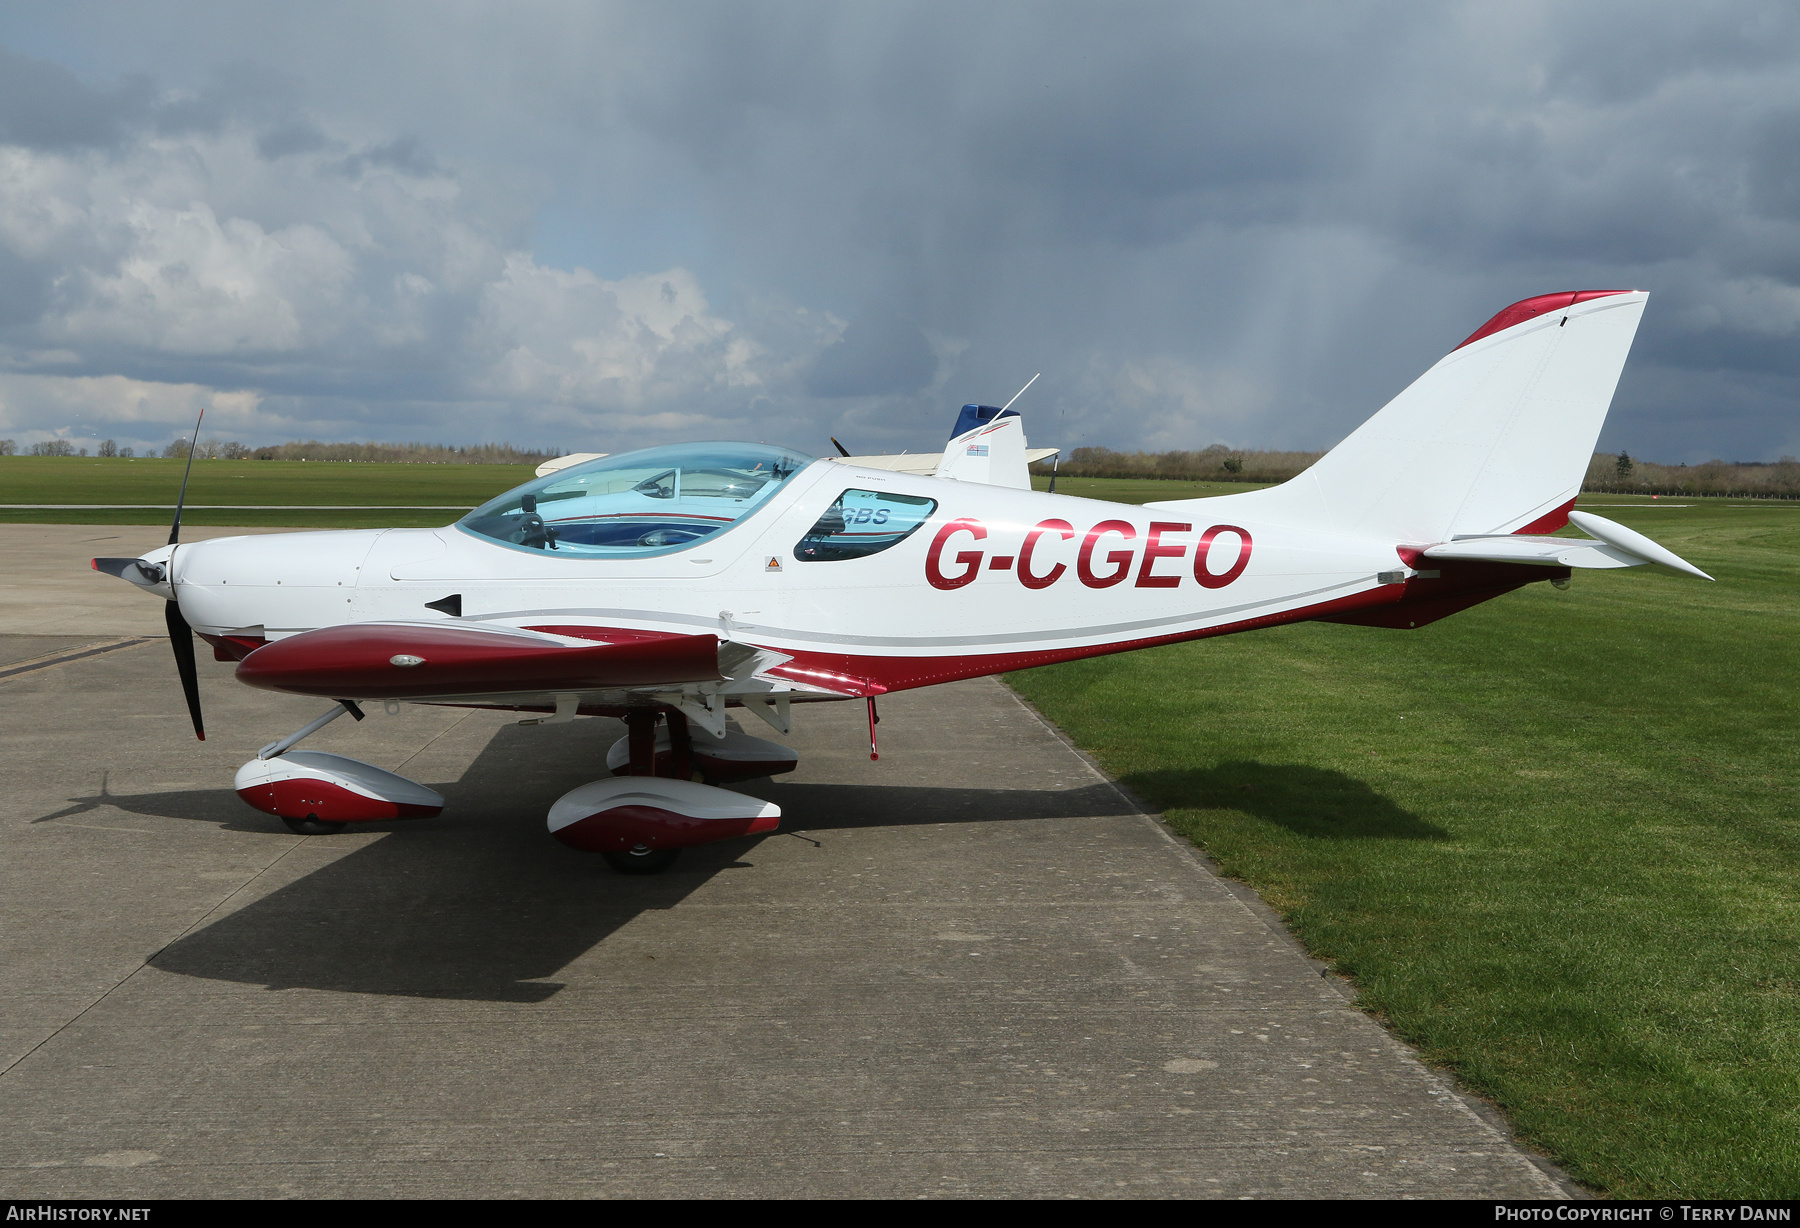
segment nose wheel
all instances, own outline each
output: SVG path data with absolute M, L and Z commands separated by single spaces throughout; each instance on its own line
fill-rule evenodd
M 660 873 L 671 867 L 679 857 L 680 848 L 650 849 L 641 845 L 631 850 L 605 852 L 600 855 L 615 872 L 628 875 L 644 875 Z
M 326 835 L 341 832 L 348 824 L 344 822 L 323 821 L 312 815 L 303 818 L 283 817 L 283 821 L 290 830 L 300 835 Z

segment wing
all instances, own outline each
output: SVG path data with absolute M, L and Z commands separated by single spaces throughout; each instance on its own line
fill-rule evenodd
M 609 690 L 722 682 L 740 675 L 756 650 L 709 635 L 678 636 L 624 644 L 573 644 L 561 637 L 487 624 L 362 623 L 320 628 L 268 643 L 243 658 L 236 671 L 239 681 L 264 689 L 336 699 L 403 700 Z

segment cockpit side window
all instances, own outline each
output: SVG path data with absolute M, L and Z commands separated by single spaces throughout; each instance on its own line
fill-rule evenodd
M 565 558 L 642 557 L 684 549 L 725 530 L 767 504 L 772 494 L 815 458 L 788 449 L 745 443 L 711 443 L 668 446 L 602 458 L 561 470 L 499 497 L 458 522 L 458 528 L 508 545 Z
M 926 522 L 938 506 L 934 499 L 852 489 L 843 492 L 794 547 L 794 557 L 800 561 L 837 561 L 870 556 L 899 544 Z

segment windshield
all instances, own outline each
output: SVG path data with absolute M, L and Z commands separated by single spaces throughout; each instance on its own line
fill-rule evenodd
M 573 558 L 646 556 L 685 548 L 716 534 L 761 507 L 778 488 L 814 458 L 789 449 L 749 443 L 702 443 L 665 446 L 602 458 L 566 468 L 500 496 L 458 522 L 460 528 L 512 546 Z

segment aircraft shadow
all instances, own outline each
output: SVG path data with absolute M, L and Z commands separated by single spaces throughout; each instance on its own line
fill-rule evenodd
M 1372 838 L 1428 840 L 1445 839 L 1448 833 L 1400 806 L 1353 777 L 1337 771 L 1303 765 L 1234 761 L 1207 768 L 1172 769 L 1135 773 L 1122 778 L 1123 784 L 1159 811 L 1186 809 L 1239 811 L 1306 837 L 1325 839 L 1361 839 Z
M 555 797 L 602 774 L 604 751 L 623 731 L 615 721 L 592 720 L 548 728 L 502 727 L 458 781 L 432 784 L 447 796 L 446 813 L 438 818 L 366 825 L 390 834 L 281 885 L 163 950 L 151 963 L 167 973 L 245 984 L 423 998 L 524 1003 L 544 1001 L 563 988 L 554 975 L 643 912 L 674 907 L 717 874 L 748 867 L 739 859 L 762 839 L 751 837 L 687 850 L 671 872 L 654 876 L 619 876 L 596 857 L 569 850 L 547 836 L 543 817 Z M 982 822 L 1132 813 L 1134 808 L 1107 784 L 1057 791 L 762 783 L 744 787 L 783 806 L 785 831 L 825 831 L 912 824 Z M 247 808 L 230 789 L 120 795 L 101 791 L 35 821 L 69 819 L 107 806 L 130 813 L 207 822 L 232 830 L 279 831 L 278 821 Z M 327 850 L 333 837 L 313 837 L 295 853 L 305 862 L 314 845 Z
M 1138 813 L 1138 809 L 1109 783 L 1099 782 L 1078 788 L 1058 790 L 952 788 L 893 785 L 786 784 L 772 781 L 748 783 L 741 789 L 782 806 L 782 830 L 794 832 L 839 830 L 952 823 L 977 823 L 1054 818 L 1102 817 Z

